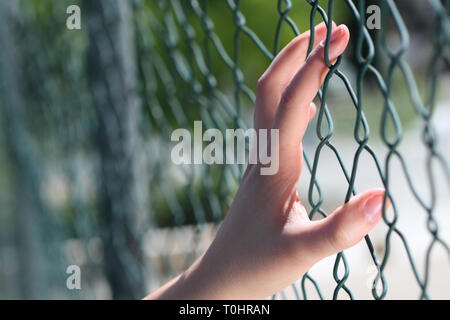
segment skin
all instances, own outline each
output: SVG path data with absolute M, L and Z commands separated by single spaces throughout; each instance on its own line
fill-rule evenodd
M 326 27 L 323 23 L 315 27 L 315 49 L 305 62 L 310 36 L 309 31 L 293 39 L 277 56 L 258 82 L 254 122 L 255 129 L 279 129 L 279 170 L 277 174 L 264 176 L 260 174 L 261 165 L 249 165 L 232 205 L 209 248 L 188 270 L 151 294 L 145 299 L 261 299 L 281 290 L 297 280 L 315 264 L 322 259 L 355 245 L 372 229 L 381 218 L 384 190 L 374 189 L 358 194 L 343 206 L 339 207 L 327 218 L 317 221 L 310 221 L 296 188 L 303 164 L 302 140 L 310 120 L 314 115 L 316 108 L 312 102 L 318 91 L 328 70 L 324 60 Z M 349 31 L 345 25 L 334 26 L 329 51 L 330 61 L 334 62 L 346 49 L 349 39 Z

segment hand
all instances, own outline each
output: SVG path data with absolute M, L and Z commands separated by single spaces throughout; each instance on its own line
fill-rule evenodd
M 260 299 L 277 292 L 297 280 L 319 260 L 355 245 L 380 221 L 385 190 L 375 189 L 359 194 L 326 218 L 318 221 L 311 221 L 301 201 L 296 188 L 302 167 L 303 156 L 301 143 L 309 121 L 314 116 L 315 107 L 312 102 L 329 70 L 324 61 L 326 26 L 322 23 L 315 28 L 315 48 L 304 64 L 310 37 L 309 32 L 296 37 L 281 51 L 261 78 L 258 84 L 254 124 L 256 129 L 279 129 L 279 171 L 274 175 L 261 176 L 259 164 L 248 167 L 233 203 L 208 250 L 183 274 L 155 292 L 148 298 L 183 299 Z M 349 31 L 345 25 L 334 26 L 329 51 L 329 58 L 332 63 L 344 52 L 349 40 Z

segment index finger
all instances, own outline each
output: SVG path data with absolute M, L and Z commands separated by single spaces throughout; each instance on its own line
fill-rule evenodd
M 279 129 L 279 133 L 280 145 L 298 148 L 302 140 L 308 124 L 309 118 L 309 106 L 319 90 L 328 71 L 328 68 L 324 60 L 325 48 L 325 40 L 321 43 L 308 58 L 306 62 L 294 77 L 285 90 L 282 95 L 275 119 L 273 128 Z M 343 53 L 347 46 L 349 39 L 349 30 L 345 25 L 341 25 L 333 31 L 330 43 L 329 52 L 329 57 L 331 61 L 335 60 Z

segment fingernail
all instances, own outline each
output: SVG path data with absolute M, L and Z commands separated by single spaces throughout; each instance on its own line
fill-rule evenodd
M 367 216 L 368 220 L 372 223 L 376 222 L 381 216 L 382 209 L 383 205 L 384 194 L 378 194 L 369 198 L 366 202 L 364 206 L 364 210 Z

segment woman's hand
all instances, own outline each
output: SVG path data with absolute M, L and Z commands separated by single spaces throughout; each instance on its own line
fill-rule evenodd
M 232 205 L 208 250 L 183 274 L 152 294 L 147 298 L 176 299 L 260 299 L 277 292 L 297 280 L 319 260 L 355 245 L 370 231 L 381 218 L 384 190 L 371 190 L 357 195 L 346 204 L 335 210 L 328 218 L 311 222 L 298 194 L 296 186 L 302 169 L 302 140 L 309 121 L 314 116 L 315 108 L 313 101 L 328 71 L 324 61 L 326 26 L 322 23 L 315 28 L 315 49 L 304 63 L 309 43 L 309 31 L 297 37 L 281 51 L 259 81 L 254 121 L 255 129 L 279 129 L 279 171 L 274 175 L 260 175 L 260 165 L 249 166 Z M 349 40 L 349 31 L 345 25 L 334 26 L 329 51 L 329 58 L 333 62 L 344 52 Z

